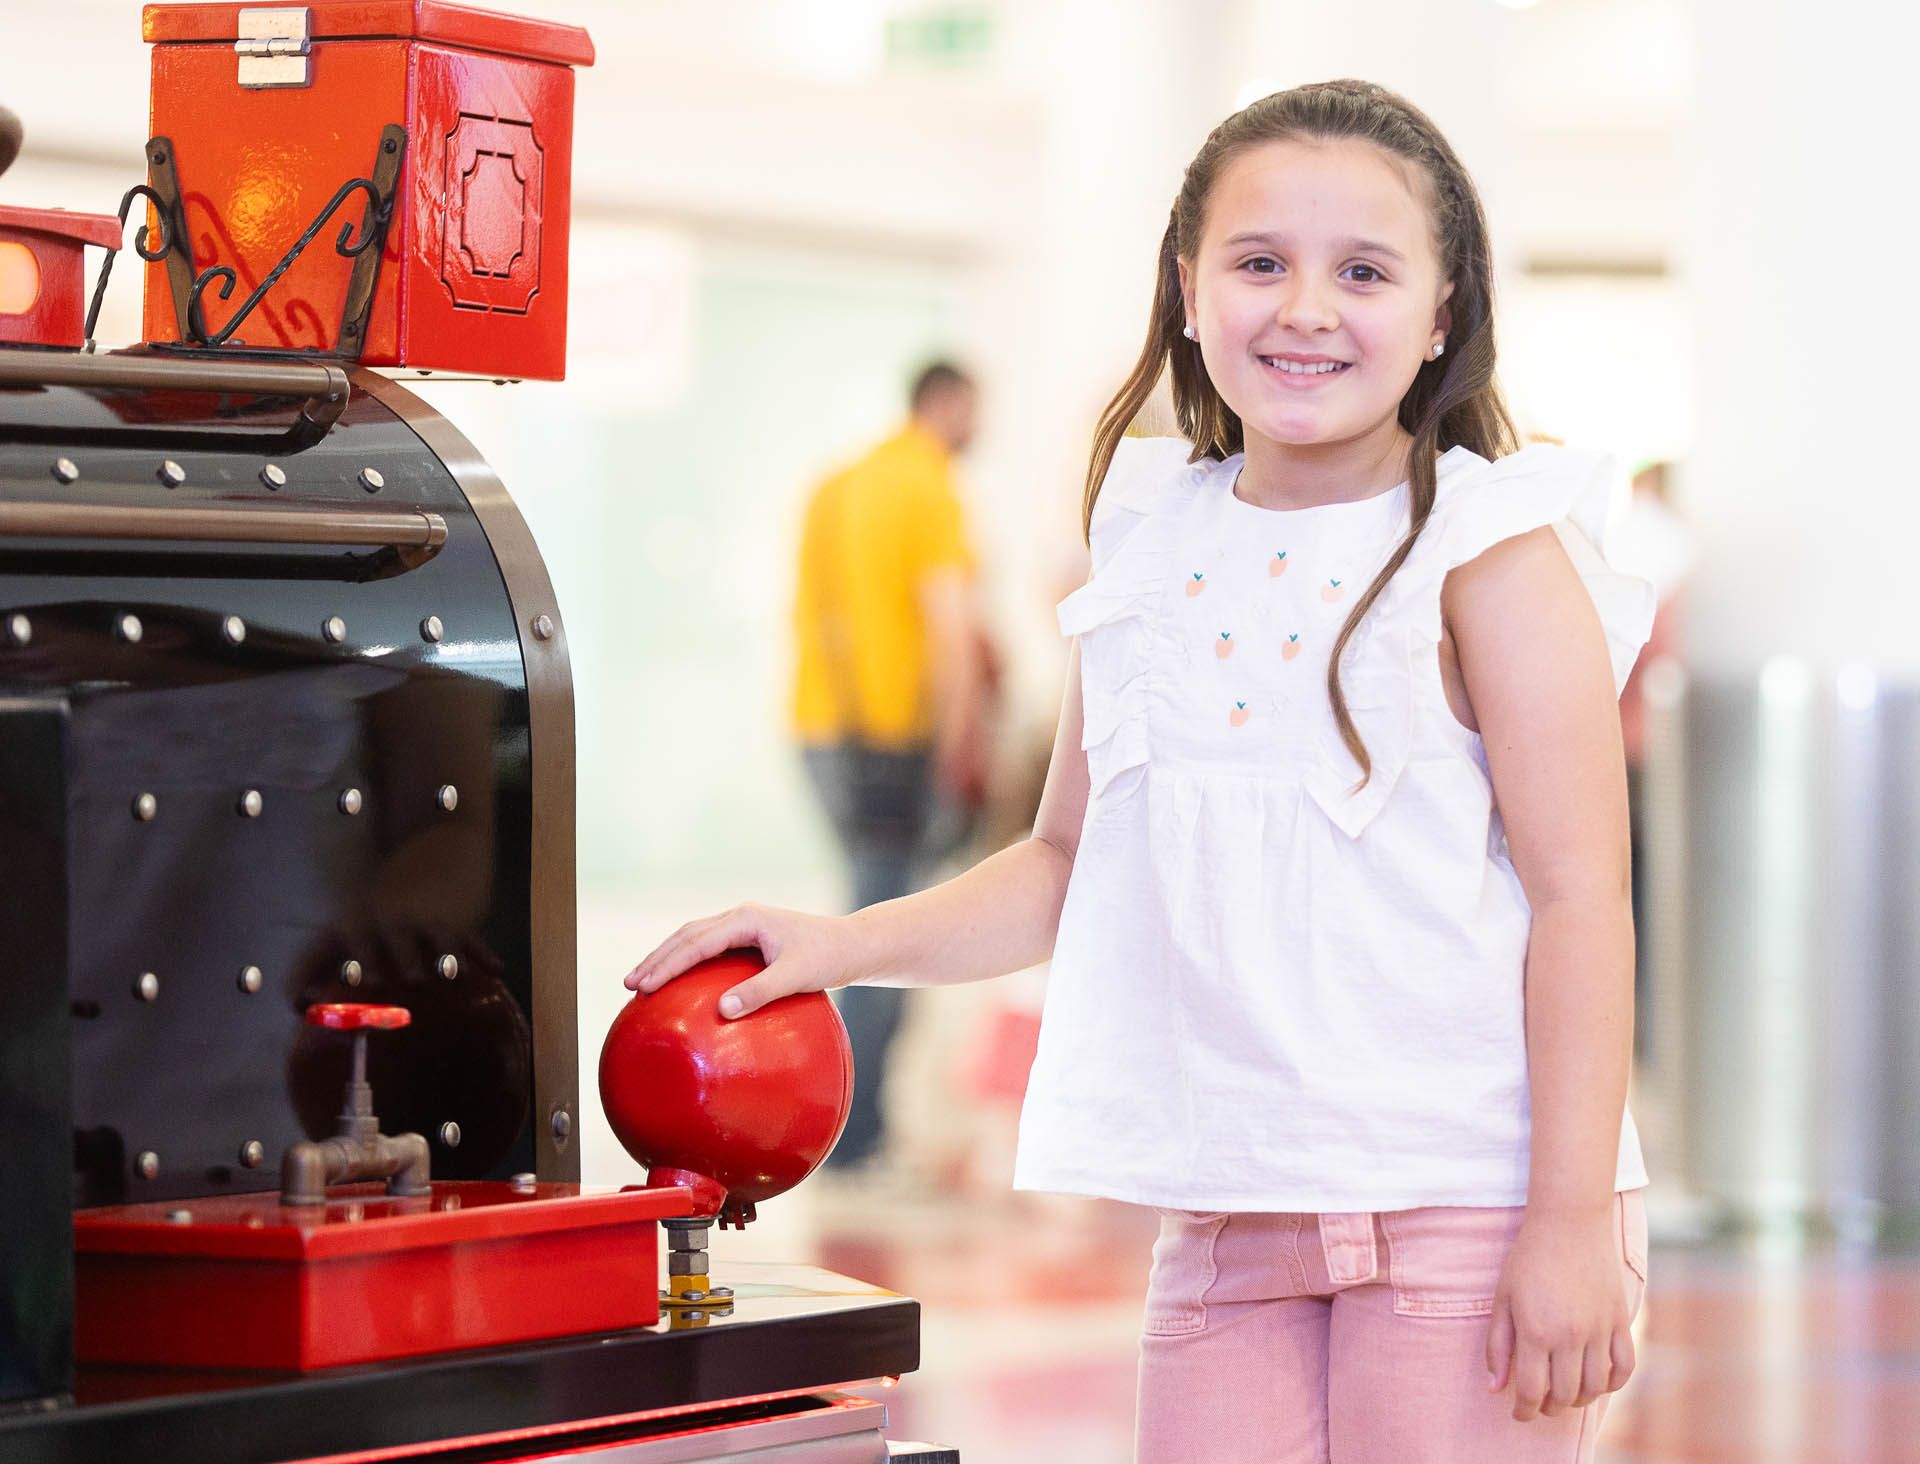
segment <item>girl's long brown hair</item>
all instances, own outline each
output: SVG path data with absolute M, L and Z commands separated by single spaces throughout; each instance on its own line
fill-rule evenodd
M 1515 429 L 1494 379 L 1493 278 L 1485 218 L 1473 181 L 1431 119 L 1402 97 L 1370 82 L 1337 80 L 1290 89 L 1254 102 L 1216 127 L 1187 169 L 1160 246 L 1147 339 L 1132 372 L 1103 412 L 1095 433 L 1083 504 L 1083 530 L 1089 533 L 1094 506 L 1118 443 L 1170 365 L 1177 426 L 1194 447 L 1190 461 L 1221 460 L 1244 449 L 1243 423 L 1218 393 L 1206 372 L 1198 343 L 1186 340 L 1177 261 L 1192 258 L 1200 240 L 1208 197 L 1224 164 L 1248 148 L 1275 141 L 1358 139 L 1418 166 L 1427 181 L 1441 276 L 1454 284 L 1445 353 L 1423 363 L 1398 408 L 1399 424 L 1413 436 L 1409 474 L 1410 530 L 1350 613 L 1334 644 L 1326 680 L 1336 724 L 1362 771 L 1361 787 L 1371 776 L 1371 759 L 1348 710 L 1340 680 L 1341 657 L 1354 632 L 1416 543 L 1436 500 L 1438 454 L 1460 444 L 1491 460 L 1516 449 Z

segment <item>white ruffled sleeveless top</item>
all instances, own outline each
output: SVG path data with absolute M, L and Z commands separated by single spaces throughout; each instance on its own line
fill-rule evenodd
M 1604 623 L 1618 691 L 1651 629 L 1652 587 L 1610 570 L 1601 554 L 1613 483 L 1605 458 L 1540 444 L 1491 463 L 1461 446 L 1439 458 L 1436 505 L 1414 549 L 1355 634 L 1343 662 L 1343 688 L 1373 763 L 1368 784 L 1338 733 L 1324 686 L 1332 639 L 1409 524 L 1407 485 L 1361 501 L 1282 511 L 1260 509 L 1233 495 L 1242 457 L 1188 464 L 1189 444 L 1176 439 L 1123 439 L 1091 523 L 1093 578 L 1058 606 L 1062 632 L 1079 637 L 1091 795 L 1056 940 L 1039 1047 L 1022 1116 L 1015 1185 L 1180 1209 L 1318 1213 L 1525 1203 L 1530 1151 L 1522 977 L 1531 913 L 1506 849 L 1482 745 L 1449 711 L 1438 665 L 1444 575 L 1502 540 L 1548 523 L 1557 527 Z M 1615 1183 L 1623 1190 L 1647 1183 L 1635 1129 L 1624 1113 Z

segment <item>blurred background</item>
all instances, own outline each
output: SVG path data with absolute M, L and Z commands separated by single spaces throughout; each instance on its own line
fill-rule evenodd
M 1920 989 L 1920 579 L 1908 562 L 1920 523 L 1909 444 L 1920 300 L 1912 275 L 1911 12 L 1846 0 L 1815 6 L 1719 0 L 737 0 L 513 0 L 498 7 L 588 26 L 600 59 L 577 77 L 569 379 L 563 384 L 418 383 L 498 468 L 544 549 L 571 637 L 579 726 L 582 1070 L 590 1073 L 629 966 L 680 923 L 746 898 L 828 912 L 849 902 L 848 877 L 789 731 L 797 538 L 811 490 L 902 424 L 914 370 L 936 356 L 961 362 L 978 383 L 978 436 L 958 466 L 981 622 L 1000 667 L 985 807 L 950 869 L 1023 835 L 1050 740 L 1066 656 L 1050 607 L 1085 574 L 1078 508 L 1092 421 L 1140 350 L 1156 248 L 1182 168 L 1216 120 L 1265 91 L 1330 76 L 1364 76 L 1401 90 L 1436 119 L 1481 185 L 1500 265 L 1502 377 L 1524 431 L 1611 450 L 1621 462 L 1622 558 L 1662 587 L 1664 623 L 1631 697 L 1643 971 L 1635 1103 L 1653 1172 L 1654 1281 L 1642 1320 L 1642 1369 L 1611 1412 L 1603 1456 L 1615 1462 L 1920 1459 Z M 819 1262 L 925 1302 L 924 1368 L 892 1391 L 897 1433 L 959 1444 L 969 1461 L 1118 1461 L 1128 1451 L 1135 1332 L 1154 1220 L 1119 1206 L 1010 1194 L 1011 1138 L 1044 970 L 964 990 L 915 994 L 893 1054 L 882 1161 L 776 1200 L 726 1254 Z M 8 202 L 107 211 L 142 170 L 147 56 L 132 0 L 6 1 L 0 17 L 0 97 L 28 127 Z M 596 1111 L 584 1127 L 589 1181 L 634 1178 Z M 131 269 L 106 301 L 103 342 L 139 335 Z

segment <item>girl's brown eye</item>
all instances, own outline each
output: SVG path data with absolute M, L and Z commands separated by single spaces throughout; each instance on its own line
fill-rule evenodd
M 1378 281 L 1381 277 L 1378 271 L 1372 266 L 1363 264 L 1352 266 L 1357 282 L 1362 283 L 1373 283 Z
M 1246 262 L 1245 267 L 1257 273 L 1272 273 L 1278 268 L 1277 263 L 1269 257 L 1257 257 Z

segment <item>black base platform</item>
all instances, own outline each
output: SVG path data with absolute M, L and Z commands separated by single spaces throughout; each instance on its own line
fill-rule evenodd
M 81 1368 L 72 1405 L 0 1418 L 0 1458 L 11 1464 L 87 1464 L 120 1459 L 146 1464 L 273 1464 L 418 1446 L 427 1458 L 455 1449 L 471 1458 L 499 1458 L 497 1436 L 694 1410 L 720 1421 L 772 1416 L 782 1405 L 767 1395 L 791 1395 L 897 1376 L 918 1367 L 919 1303 L 811 1266 L 716 1265 L 714 1280 L 735 1290 L 733 1313 L 692 1323 L 665 1316 L 652 1328 L 309 1374 L 214 1373 L 102 1367 Z M 586 1436 L 567 1435 L 549 1447 L 576 1447 Z M 539 1440 L 528 1439 L 518 1452 L 539 1452 Z

